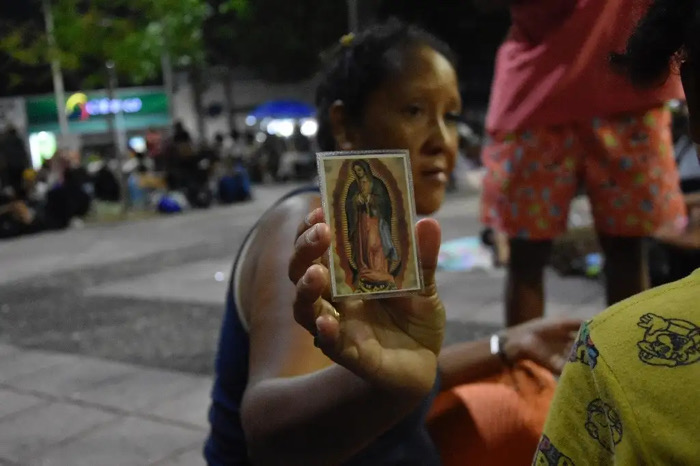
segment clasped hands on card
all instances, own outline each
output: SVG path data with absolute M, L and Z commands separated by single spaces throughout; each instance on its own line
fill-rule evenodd
M 294 252 L 289 264 L 289 277 L 297 288 L 294 310 L 295 320 L 315 336 L 317 345 L 329 358 L 371 383 L 383 388 L 414 393 L 418 395 L 427 394 L 433 386 L 437 369 L 437 358 L 443 339 L 445 323 L 445 309 L 437 293 L 435 274 L 440 243 L 440 226 L 434 219 L 423 219 L 416 225 L 417 239 L 425 286 L 422 292 L 407 296 L 367 300 L 352 298 L 331 302 L 330 277 L 326 255 L 331 243 L 330 228 L 324 221 L 322 209 L 315 209 L 298 229 Z

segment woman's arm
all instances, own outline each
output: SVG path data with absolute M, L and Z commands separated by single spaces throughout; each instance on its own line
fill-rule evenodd
M 254 464 L 319 465 L 337 464 L 346 460 L 366 446 L 409 414 L 415 408 L 422 398 L 413 395 L 384 391 L 374 387 L 340 366 L 334 365 L 310 374 L 300 376 L 268 378 L 251 386 L 246 392 L 243 408 L 243 420 L 250 456 Z
M 504 366 L 501 358 L 497 355 L 492 355 L 490 351 L 490 345 L 488 340 L 477 341 L 461 343 L 449 346 L 442 350 L 438 358 L 438 362 L 441 379 L 441 390 L 448 390 L 457 386 L 477 381 L 494 375 L 503 370 Z
M 250 455 L 255 464 L 318 465 L 335 464 L 344 461 L 370 443 L 412 411 L 423 398 L 423 393 L 404 393 L 396 390 L 386 391 L 371 385 L 345 368 L 334 364 L 313 346 L 313 337 L 294 321 L 292 308 L 297 290 L 286 275 L 298 225 L 307 213 L 320 203 L 315 196 L 312 201 L 302 198 L 291 199 L 281 206 L 263 222 L 242 266 L 244 272 L 252 274 L 252 280 L 246 280 L 242 298 L 243 306 L 250 311 L 250 376 L 242 406 L 242 420 Z M 330 235 L 326 228 L 321 234 Z
M 579 318 L 556 318 L 536 319 L 514 327 L 509 328 L 501 332 L 504 358 L 511 363 L 526 359 L 531 360 L 556 374 L 561 373 L 581 323 Z M 504 364 L 500 356 L 491 354 L 490 341 L 486 340 L 456 344 L 445 348 L 441 351 L 438 360 L 441 376 L 441 389 L 448 390 L 459 385 L 470 383 L 495 375 L 504 369 Z

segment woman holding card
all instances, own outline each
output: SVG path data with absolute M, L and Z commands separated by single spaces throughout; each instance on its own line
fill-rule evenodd
M 441 230 L 436 220 L 422 219 L 415 228 L 424 285 L 422 292 L 388 299 L 330 301 L 329 268 L 322 259 L 331 242 L 329 225 L 324 222 L 317 188 L 292 192 L 264 215 L 245 241 L 234 268 L 222 330 L 210 414 L 211 432 L 204 451 L 210 465 L 237 464 L 327 465 L 332 464 L 385 465 L 492 464 L 529 464 L 534 453 L 554 385 L 551 373 L 561 370 L 580 322 L 573 320 L 538 320 L 509 329 L 489 340 L 442 348 L 446 312 L 436 290 L 435 275 Z M 369 29 L 357 37 L 344 37 L 331 59 L 317 92 L 320 146 L 324 150 L 404 149 L 409 150 L 417 214 L 428 215 L 440 208 L 457 152 L 456 122 L 462 109 L 451 51 L 446 46 L 423 31 L 394 21 Z M 381 221 L 358 223 L 375 248 L 391 249 L 382 236 Z M 365 197 L 358 206 L 376 191 L 360 184 L 357 191 Z M 425 420 L 431 409 L 430 434 Z

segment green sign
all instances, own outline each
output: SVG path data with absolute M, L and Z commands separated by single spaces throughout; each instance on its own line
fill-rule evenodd
M 170 124 L 170 118 L 168 108 L 168 100 L 166 94 L 160 90 L 142 89 L 120 89 L 115 92 L 114 98 L 110 99 L 105 91 L 98 91 L 85 93 L 81 92 L 67 94 L 66 101 L 62 108 L 57 109 L 55 98 L 51 95 L 26 98 L 26 107 L 29 132 L 33 133 L 42 131 L 53 132 L 59 132 L 58 111 L 64 112 L 68 118 L 69 131 L 76 134 L 109 132 L 108 118 L 116 115 L 120 115 L 123 130 L 145 129 L 151 126 L 166 126 Z

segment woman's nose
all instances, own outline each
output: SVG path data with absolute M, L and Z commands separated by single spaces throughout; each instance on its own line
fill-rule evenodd
M 427 146 L 425 152 L 430 155 L 437 155 L 448 151 L 451 142 L 455 137 L 450 127 L 443 117 L 436 117 L 431 126 L 431 131 L 430 136 L 427 142 Z

